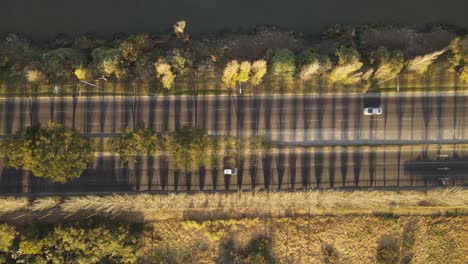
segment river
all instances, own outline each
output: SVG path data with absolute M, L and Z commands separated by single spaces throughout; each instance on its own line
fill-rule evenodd
M 35 37 L 44 38 L 53 36 L 59 33 L 76 34 L 94 32 L 104 36 L 109 36 L 116 32 L 146 32 L 155 33 L 170 29 L 175 21 L 185 19 L 188 23 L 187 31 L 192 34 L 229 28 L 234 29 L 239 27 L 247 28 L 261 24 L 274 24 L 284 28 L 292 29 L 308 33 L 318 32 L 324 28 L 336 23 L 355 24 L 370 23 L 386 23 L 409 24 L 421 26 L 427 23 L 448 23 L 468 28 L 468 0 L 307 0 L 181 0 L 26 0 L 2 1 L 0 9 L 0 32 L 22 32 Z

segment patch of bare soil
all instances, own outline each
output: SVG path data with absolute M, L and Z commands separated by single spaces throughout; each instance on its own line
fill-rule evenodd
M 375 49 L 380 46 L 384 46 L 390 49 L 401 50 L 405 51 L 410 56 L 420 55 L 445 48 L 456 35 L 456 34 L 447 30 L 439 28 L 429 32 L 418 32 L 412 29 L 392 27 L 390 28 L 371 28 L 365 29 L 360 33 L 359 42 L 360 47 L 367 50 Z
M 190 46 L 194 50 L 196 54 L 204 54 L 205 56 L 213 54 L 219 54 L 231 58 L 251 60 L 262 58 L 268 49 L 278 49 L 287 48 L 294 52 L 298 52 L 305 48 L 303 39 L 292 32 L 281 31 L 277 29 L 262 29 L 251 33 L 239 33 L 207 38 L 198 41 L 194 41 Z

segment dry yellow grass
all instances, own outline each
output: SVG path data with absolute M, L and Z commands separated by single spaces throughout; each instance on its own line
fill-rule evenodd
M 221 220 L 194 222 L 190 221 L 162 221 L 154 223 L 154 233 L 147 235 L 157 238 L 153 240 L 147 239 L 145 245 L 147 258 L 152 254 L 151 249 L 159 250 L 166 245 L 171 245 L 171 249 L 176 251 L 188 263 L 215 263 L 222 253 L 219 243 L 229 237 L 236 237 L 235 242 L 245 246 L 251 238 L 260 234 L 270 237 L 273 242 L 272 251 L 278 263 L 324 263 L 325 257 L 321 249 L 324 244 L 329 244 L 336 251 L 336 263 L 376 263 L 377 244 L 380 238 L 385 235 L 389 235 L 395 238 L 400 245 L 400 259 L 409 259 L 414 263 L 467 263 L 468 255 L 465 251 L 468 247 L 467 230 L 467 217 L 429 217 L 425 216 L 385 218 L 376 216 L 319 216 L 315 217 L 283 218 L 259 218 L 232 220 Z
M 56 197 L 39 198 L 29 203 L 26 198 L 0 198 L 0 213 L 5 213 L 23 210 L 40 211 L 55 209 L 67 214 L 74 213 L 84 210 L 105 214 L 116 214 L 134 212 L 145 214 L 149 221 L 161 214 L 165 213 L 165 218 L 173 212 L 175 217 L 179 217 L 181 213 L 205 212 L 204 213 L 214 212 L 219 215 L 228 215 L 232 216 L 245 214 L 262 215 L 285 215 L 362 213 L 389 212 L 400 214 L 431 214 L 455 209 L 465 213 L 468 209 L 468 190 L 457 188 L 452 189 L 437 189 L 426 191 L 331 191 L 262 192 L 234 193 L 204 193 L 186 194 L 182 193 L 162 194 L 147 194 L 95 196 L 96 195 L 80 196 L 60 199 Z

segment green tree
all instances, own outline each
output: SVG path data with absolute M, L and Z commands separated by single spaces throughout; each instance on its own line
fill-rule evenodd
M 293 52 L 287 49 L 281 49 L 277 50 L 272 58 L 271 65 L 271 72 L 274 77 L 287 80 L 291 80 L 294 76 L 296 70 L 295 63 L 295 57 Z
M 185 173 L 186 175 L 196 170 L 201 166 L 205 166 L 206 168 L 210 168 L 212 164 L 211 157 L 211 152 L 213 151 L 214 143 L 213 139 L 203 130 L 196 128 L 182 128 L 176 130 L 167 137 L 165 147 L 170 162 L 176 170 L 179 170 Z
M 333 82 L 340 82 L 346 84 L 352 84 L 357 83 L 361 78 L 355 74 L 364 64 L 359 60 L 361 59 L 358 51 L 351 47 L 341 46 L 336 50 L 335 54 L 338 58 L 338 64 L 333 69 L 330 74 L 330 80 Z
M 154 154 L 162 148 L 162 138 L 151 130 L 144 128 L 140 128 L 135 132 L 128 128 L 119 131 L 118 136 L 110 139 L 108 142 L 108 145 L 111 152 L 120 156 L 122 161 L 128 161 L 132 157 L 139 155 L 147 155 Z
M 49 178 L 53 181 L 62 183 L 72 179 L 80 177 L 81 173 L 94 158 L 94 144 L 93 140 L 80 135 L 77 131 L 65 128 L 62 125 L 49 122 L 46 127 L 29 127 L 24 130 L 6 138 L 1 143 L 0 149 L 5 161 L 5 165 L 14 168 L 21 168 L 29 170 L 37 177 Z
M 42 59 L 44 63 L 45 72 L 47 76 L 50 81 L 65 81 L 69 80 L 73 78 L 75 69 L 82 67 L 86 64 L 86 59 L 84 55 L 79 51 L 71 48 L 60 48 L 48 52 L 42 55 Z
M 454 68 L 456 68 L 460 66 L 463 66 L 463 64 L 468 64 L 468 34 L 467 36 L 454 38 L 450 43 L 448 47 L 447 58 L 449 62 L 452 66 Z
M 384 47 L 380 47 L 375 51 L 371 52 L 370 57 L 370 61 L 371 65 L 377 66 L 374 74 L 374 78 L 378 81 L 386 80 L 393 77 L 397 76 L 400 72 L 404 66 L 405 62 L 403 53 L 400 51 L 396 51 L 390 52 Z
M 0 224 L 0 252 L 8 252 L 13 244 L 15 238 L 17 233 L 16 232 L 15 227 L 7 224 Z
M 135 42 L 134 42 L 130 40 L 125 40 L 127 41 L 123 41 L 120 45 L 119 48 L 122 55 L 122 59 L 129 62 L 135 62 L 139 57 L 141 52 L 138 48 Z
M 109 49 L 109 48 L 100 47 L 92 51 L 93 62 L 96 67 L 101 74 L 105 77 L 109 77 L 113 76 L 119 80 L 123 79 L 127 76 L 128 72 L 123 63 L 122 54 L 120 50 L 113 48 Z

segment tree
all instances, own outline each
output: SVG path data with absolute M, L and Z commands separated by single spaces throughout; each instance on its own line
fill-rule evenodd
M 460 76 L 459 75 L 460 80 L 465 81 L 463 82 L 468 82 L 468 65 L 466 65 L 466 67 L 465 65 L 461 71 Z
M 450 43 L 448 47 L 447 59 L 454 69 L 460 66 L 463 66 L 463 64 L 468 64 L 468 35 L 461 38 L 459 37 L 453 39 Z
M 418 56 L 408 62 L 407 68 L 410 72 L 411 71 L 415 72 L 419 74 L 424 74 L 428 69 L 431 64 L 441 55 L 447 50 L 444 49 L 442 50 L 437 51 L 424 55 Z
M 100 47 L 92 51 L 93 62 L 96 66 L 99 71 L 103 76 L 108 77 L 115 76 L 117 80 L 124 79 L 127 75 L 127 71 L 123 65 L 122 58 L 122 54 L 119 49 L 109 48 Z
M 83 67 L 86 63 L 86 59 L 84 55 L 79 51 L 71 48 L 60 48 L 48 52 L 42 55 L 42 59 L 44 63 L 45 72 L 49 80 L 54 81 L 66 81 L 71 79 L 74 75 L 74 70 L 78 68 Z
M 162 138 L 151 130 L 150 129 L 140 128 L 135 132 L 128 128 L 119 131 L 118 136 L 110 139 L 108 142 L 108 145 L 111 152 L 120 156 L 122 161 L 128 161 L 132 157 L 138 155 L 145 155 L 154 154 L 162 148 Z
M 390 52 L 384 47 L 380 47 L 375 51 L 371 52 L 370 59 L 371 65 L 376 65 L 376 70 L 374 74 L 374 80 L 381 81 L 389 79 L 394 77 L 398 75 L 404 66 L 405 61 L 402 51 L 396 51 Z
M 74 73 L 77 79 L 81 81 L 88 81 L 92 79 L 93 79 L 92 71 L 88 68 L 79 68 L 75 70 Z
M 211 154 L 214 146 L 212 138 L 208 136 L 206 132 L 197 128 L 182 128 L 176 130 L 167 137 L 165 147 L 170 162 L 176 170 L 182 171 L 187 175 L 192 172 L 197 170 L 200 166 L 211 167 L 212 163 L 211 158 Z
M 119 48 L 122 55 L 123 60 L 130 62 L 135 62 L 139 57 L 141 52 L 138 48 L 135 42 L 134 42 L 130 40 L 125 40 L 127 41 L 123 41 L 120 45 Z
M 357 50 L 351 47 L 340 46 L 336 51 L 335 54 L 338 58 L 338 65 L 334 68 L 330 74 L 330 80 L 333 82 L 340 82 L 346 84 L 353 84 L 359 81 L 361 79 L 354 73 L 357 71 L 364 65 L 360 60 L 360 56 Z
M 233 60 L 229 62 L 228 62 L 224 69 L 222 79 L 223 85 L 228 88 L 234 88 L 238 79 L 239 69 L 239 64 L 237 60 Z
M 287 49 L 279 49 L 281 50 L 277 50 L 272 58 L 272 66 L 271 71 L 273 76 L 277 78 L 288 80 L 291 80 L 294 76 L 296 70 L 295 63 L 295 58 L 294 53 Z
M 26 128 L 25 130 L 8 137 L 1 142 L 0 150 L 5 160 L 5 165 L 9 167 L 26 169 L 31 171 L 37 177 L 47 178 L 53 181 L 62 183 L 72 179 L 80 177 L 81 173 L 94 158 L 94 144 L 93 140 L 80 135 L 77 131 L 68 129 L 59 124 L 49 122 L 45 128 L 38 127 L 40 126 Z
M 154 64 L 157 78 L 160 78 L 162 84 L 164 88 L 169 89 L 173 87 L 174 83 L 175 76 L 171 70 L 171 65 L 167 63 L 162 60 L 157 60 L 159 61 Z
M 248 61 L 244 61 L 240 64 L 239 68 L 238 81 L 240 84 L 245 83 L 249 80 L 250 76 L 251 68 L 252 66 L 250 62 Z
M 223 71 L 223 75 L 222 79 L 224 87 L 234 88 L 238 82 L 240 86 L 242 83 L 246 83 L 249 80 L 250 76 L 251 67 L 252 67 L 251 63 L 247 61 L 243 61 L 240 65 L 237 60 L 233 60 L 229 62 L 228 63 Z
M 0 252 L 8 252 L 13 244 L 15 238 L 17 233 L 16 232 L 15 227 L 7 224 L 0 224 Z
M 31 83 L 36 83 L 41 82 L 44 78 L 44 76 L 41 71 L 34 69 L 26 69 L 25 72 L 26 80 Z
M 265 60 L 257 60 L 252 63 L 251 72 L 252 70 L 252 75 L 250 80 L 251 84 L 255 86 L 259 85 L 262 81 L 263 78 L 267 72 L 267 64 Z

